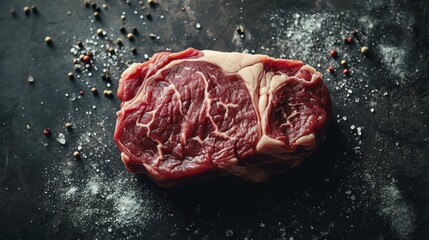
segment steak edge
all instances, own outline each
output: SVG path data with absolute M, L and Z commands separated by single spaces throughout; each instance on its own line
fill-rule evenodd
M 253 55 L 241 53 L 229 53 L 206 50 L 201 51 L 190 48 L 178 53 L 163 52 L 155 54 L 149 61 L 139 64 L 133 64 L 123 73 L 119 82 L 118 96 L 121 101 L 120 109 L 117 113 L 117 120 L 114 138 L 121 153 L 121 158 L 128 170 L 133 173 L 140 174 L 144 173 L 160 186 L 176 186 L 206 177 L 231 175 L 252 182 L 261 182 L 276 173 L 284 172 L 298 165 L 317 148 L 322 141 L 332 113 L 332 108 L 329 92 L 322 79 L 322 74 L 300 61 L 294 60 L 275 59 L 265 55 Z

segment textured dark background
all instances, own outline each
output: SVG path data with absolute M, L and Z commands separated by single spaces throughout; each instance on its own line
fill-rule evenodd
M 80 1 L 25 1 L 1 0 L 0 8 L 0 239 L 94 239 L 124 238 L 161 239 L 330 239 L 428 239 L 429 233 L 429 87 L 428 70 L 429 48 L 428 1 L 249 1 L 169 1 L 159 0 L 159 6 L 150 9 L 146 1 L 91 0 L 99 6 L 105 3 L 108 8 L 101 10 L 101 19 L 94 22 L 93 11 Z M 333 100 L 334 114 L 326 143 L 303 166 L 283 175 L 276 176 L 261 184 L 250 184 L 221 180 L 172 189 L 159 188 L 144 176 L 134 176 L 125 170 L 113 141 L 115 113 L 119 105 L 118 99 L 91 95 L 90 87 L 116 90 L 120 73 L 132 62 L 141 62 L 156 52 L 166 50 L 179 51 L 188 47 L 267 54 L 277 57 L 301 59 L 323 72 Z M 95 52 L 93 69 L 74 74 L 79 77 L 72 81 L 67 78 L 67 72 L 74 71 L 72 50 L 79 39 Z M 352 72 L 350 77 L 326 73 L 325 69 L 330 65 L 341 71 L 338 60 L 348 59 Z M 135 26 L 139 31 L 134 42 L 129 42 L 118 30 L 123 24 L 128 30 Z M 345 45 L 342 39 L 355 29 L 359 31 L 354 45 Z M 110 68 L 112 80 L 109 86 L 100 76 L 103 68 Z M 23 7 L 36 5 L 40 12 L 26 16 Z M 337 61 L 328 56 L 331 48 L 339 50 L 340 57 Z M 358 52 L 362 45 L 368 45 L 371 53 L 365 57 Z M 109 45 L 117 50 L 116 57 L 109 56 L 104 50 Z M 95 30 L 101 27 L 108 33 L 103 39 L 96 36 Z M 241 38 L 235 30 L 240 23 L 245 26 L 245 34 Z M 125 44 L 121 49 L 111 42 L 122 36 Z M 83 157 L 76 161 L 71 153 L 80 147 Z M 62 146 L 56 139 L 59 133 L 64 133 L 67 142 Z M 48 35 L 53 38 L 53 46 L 47 47 L 43 39 Z M 44 137 L 43 128 L 52 128 L 52 136 Z M 64 129 L 65 122 L 73 122 L 72 132 Z M 139 54 L 135 57 L 129 50 L 136 46 Z M 31 85 L 27 81 L 29 74 L 36 80 Z M 154 33 L 160 39 L 150 39 L 149 33 Z M 16 9 L 17 16 L 12 16 L 10 9 Z M 151 13 L 152 20 L 146 19 L 146 13 Z M 121 14 L 126 16 L 125 23 L 120 20 Z M 79 98 L 79 90 L 86 92 Z

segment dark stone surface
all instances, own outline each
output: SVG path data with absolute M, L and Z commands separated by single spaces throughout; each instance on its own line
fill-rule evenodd
M 10 0 L 0 2 L 0 225 L 0 239 L 91 239 L 95 238 L 192 239 L 290 239 L 427 239 L 429 222 L 429 85 L 428 72 L 429 46 L 428 3 L 424 1 L 205 1 L 159 1 L 158 7 L 150 8 L 145 0 L 141 6 L 138 1 L 107 0 L 91 1 L 101 7 L 100 20 L 92 22 L 94 12 L 80 1 L 31 1 L 28 6 L 36 5 L 39 13 L 23 14 L 24 3 Z M 113 141 L 115 113 L 119 105 L 117 98 L 107 98 L 101 93 L 109 87 L 101 78 L 103 68 L 109 68 L 112 75 L 111 89 L 115 91 L 120 74 L 130 62 L 144 62 L 144 55 L 166 50 L 179 51 L 188 47 L 229 51 L 243 51 L 266 54 L 276 57 L 301 59 L 323 72 L 332 95 L 334 110 L 331 129 L 326 142 L 303 166 L 285 174 L 276 176 L 261 184 L 249 184 L 224 180 L 200 183 L 175 189 L 161 189 L 143 176 L 135 176 L 126 172 Z M 68 80 L 67 73 L 74 70 L 71 50 L 79 39 L 95 51 L 93 68 L 88 72 L 77 73 L 74 81 Z M 129 31 L 135 26 L 139 31 L 132 43 L 118 30 L 122 23 Z M 351 71 L 350 78 L 341 76 L 340 58 L 348 60 Z M 355 29 L 360 30 L 353 45 L 345 45 L 342 39 Z M 108 55 L 104 50 L 107 45 L 117 49 L 116 59 Z M 369 46 L 370 54 L 363 57 L 358 51 L 363 44 Z M 82 159 L 76 161 L 71 154 L 81 145 Z M 244 38 L 240 37 L 235 30 L 240 23 L 245 27 Z M 333 59 L 328 55 L 331 48 L 339 50 L 339 59 Z M 55 138 L 63 132 L 67 142 L 62 146 Z M 108 35 L 100 39 L 94 32 L 101 27 Z M 125 45 L 120 49 L 112 43 L 120 36 Z M 336 75 L 324 71 L 331 64 L 338 70 Z M 43 40 L 48 34 L 53 40 L 53 46 L 47 46 Z M 44 137 L 43 128 L 52 128 L 52 136 Z M 94 97 L 90 91 L 90 87 L 97 87 L 100 93 Z M 74 124 L 72 132 L 64 128 L 66 121 Z M 134 46 L 139 50 L 135 57 L 130 51 Z M 30 74 L 36 82 L 30 84 L 26 81 Z M 149 33 L 155 33 L 160 39 L 150 39 Z M 124 11 L 126 18 L 123 24 L 120 19 Z M 78 97 L 80 90 L 86 91 L 82 97 Z M 9 12 L 16 8 L 16 17 Z M 151 12 L 152 20 L 145 18 Z

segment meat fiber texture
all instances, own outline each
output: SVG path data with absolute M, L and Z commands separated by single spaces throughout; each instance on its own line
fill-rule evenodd
M 294 60 L 275 59 L 265 55 L 255 55 L 233 52 L 229 53 L 206 50 L 200 51 L 191 48 L 177 53 L 163 52 L 155 54 L 149 61 L 139 64 L 133 64 L 123 73 L 119 83 L 118 96 L 122 103 L 118 112 L 114 139 L 121 153 L 122 160 L 129 171 L 138 174 L 144 173 L 160 186 L 175 186 L 203 178 L 229 175 L 253 182 L 261 182 L 276 173 L 284 172 L 293 167 L 297 166 L 316 149 L 323 139 L 331 116 L 332 108 L 329 92 L 322 80 L 322 74 L 300 61 Z

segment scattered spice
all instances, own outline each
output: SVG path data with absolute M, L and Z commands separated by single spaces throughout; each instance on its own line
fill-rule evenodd
M 185 7 L 181 7 L 181 11 L 185 11 L 186 10 Z
M 74 78 L 74 74 L 71 72 L 68 73 L 68 78 L 71 80 L 75 79 Z
M 96 11 L 97 5 L 96 3 L 92 3 L 91 6 L 91 7 L 94 11 L 95 9 Z
M 328 72 L 333 73 L 334 72 L 334 68 L 331 66 L 329 66 L 327 70 Z
M 50 36 L 46 36 L 48 37 L 45 37 L 45 43 L 48 45 L 52 45 L 53 42 L 51 37 Z
M 94 95 L 98 93 L 98 92 L 97 88 L 93 87 L 92 86 L 91 91 Z
M 107 9 L 108 8 L 106 4 L 102 4 L 102 8 L 105 9 Z
M 343 60 L 340 61 L 340 64 L 344 66 L 345 66 L 347 65 L 347 61 L 343 59 Z
M 79 64 L 79 59 L 78 58 L 74 58 L 72 61 L 73 64 Z
M 104 90 L 103 93 L 106 97 L 112 97 L 113 95 L 113 94 L 112 90 Z
M 148 20 L 152 20 L 153 19 L 151 14 L 149 12 L 148 14 L 147 12 L 146 17 Z
M 120 18 L 123 22 L 124 21 L 126 20 L 126 17 L 123 15 L 121 15 Z
M 353 36 L 357 37 L 359 32 L 358 30 L 353 30 L 352 33 Z
M 10 11 L 11 15 L 15 17 L 16 16 L 17 16 L 16 10 L 15 9 L 11 9 Z
M 23 8 L 25 14 L 27 15 L 31 14 L 29 13 L 31 12 L 29 7 L 27 6 L 25 6 L 24 9 Z
M 91 67 L 91 65 L 90 64 L 86 64 L 85 67 L 86 69 L 90 69 Z
M 350 72 L 348 68 L 347 68 L 343 70 L 343 74 L 346 76 L 350 75 Z
M 344 39 L 345 43 L 349 44 L 353 44 L 353 38 L 352 37 L 348 37 Z
M 90 1 L 88 0 L 84 0 L 84 3 L 85 7 L 90 7 Z
M 123 44 L 123 40 L 120 38 L 119 37 L 116 41 L 116 43 L 118 46 L 122 46 Z
M 155 0 L 148 0 L 148 3 L 151 7 L 155 7 L 157 3 Z
M 115 55 L 115 51 L 114 48 L 110 47 L 107 49 L 109 53 L 113 55 L 114 53 Z
M 79 94 L 82 95 L 84 95 L 84 91 L 82 90 L 80 90 Z
M 138 31 L 137 27 L 133 27 L 132 30 L 133 33 L 136 34 L 138 33 Z
M 124 34 L 127 32 L 125 27 L 123 26 L 120 27 L 120 32 Z
M 100 13 L 97 11 L 96 10 L 93 14 L 93 15 L 96 19 L 100 19 Z
M 81 59 L 83 60 L 81 61 L 88 62 L 91 60 L 91 57 L 88 55 L 84 55 Z
M 149 36 L 151 39 L 155 39 L 156 38 L 156 34 L 150 33 Z
M 81 153 L 78 151 L 74 151 L 73 154 L 74 158 L 78 159 L 81 158 Z
M 331 58 L 332 57 L 337 57 L 338 55 L 337 51 L 333 49 L 333 50 L 330 51 Z
M 244 26 L 240 24 L 237 29 L 236 29 L 239 34 L 244 34 L 245 28 L 244 30 Z
M 130 41 L 134 40 L 134 34 L 130 33 L 129 34 L 128 32 L 127 37 Z
M 68 122 L 65 124 L 65 128 L 68 130 L 71 130 L 72 128 L 72 123 Z
M 36 14 L 38 13 L 38 8 L 36 6 L 32 6 L 31 8 L 33 13 Z
M 135 47 L 131 49 L 131 51 L 135 56 L 137 53 L 137 47 L 136 49 Z
M 97 35 L 102 36 L 104 35 L 104 33 L 103 29 L 100 28 L 96 30 Z
M 361 53 L 365 55 L 368 54 L 369 50 L 370 49 L 366 46 L 363 46 L 360 50 Z
M 49 128 L 45 128 L 43 132 L 45 136 L 50 136 L 51 134 L 51 129 Z
M 84 46 L 82 42 L 80 40 L 79 42 L 78 40 L 77 45 L 79 48 L 83 48 Z

